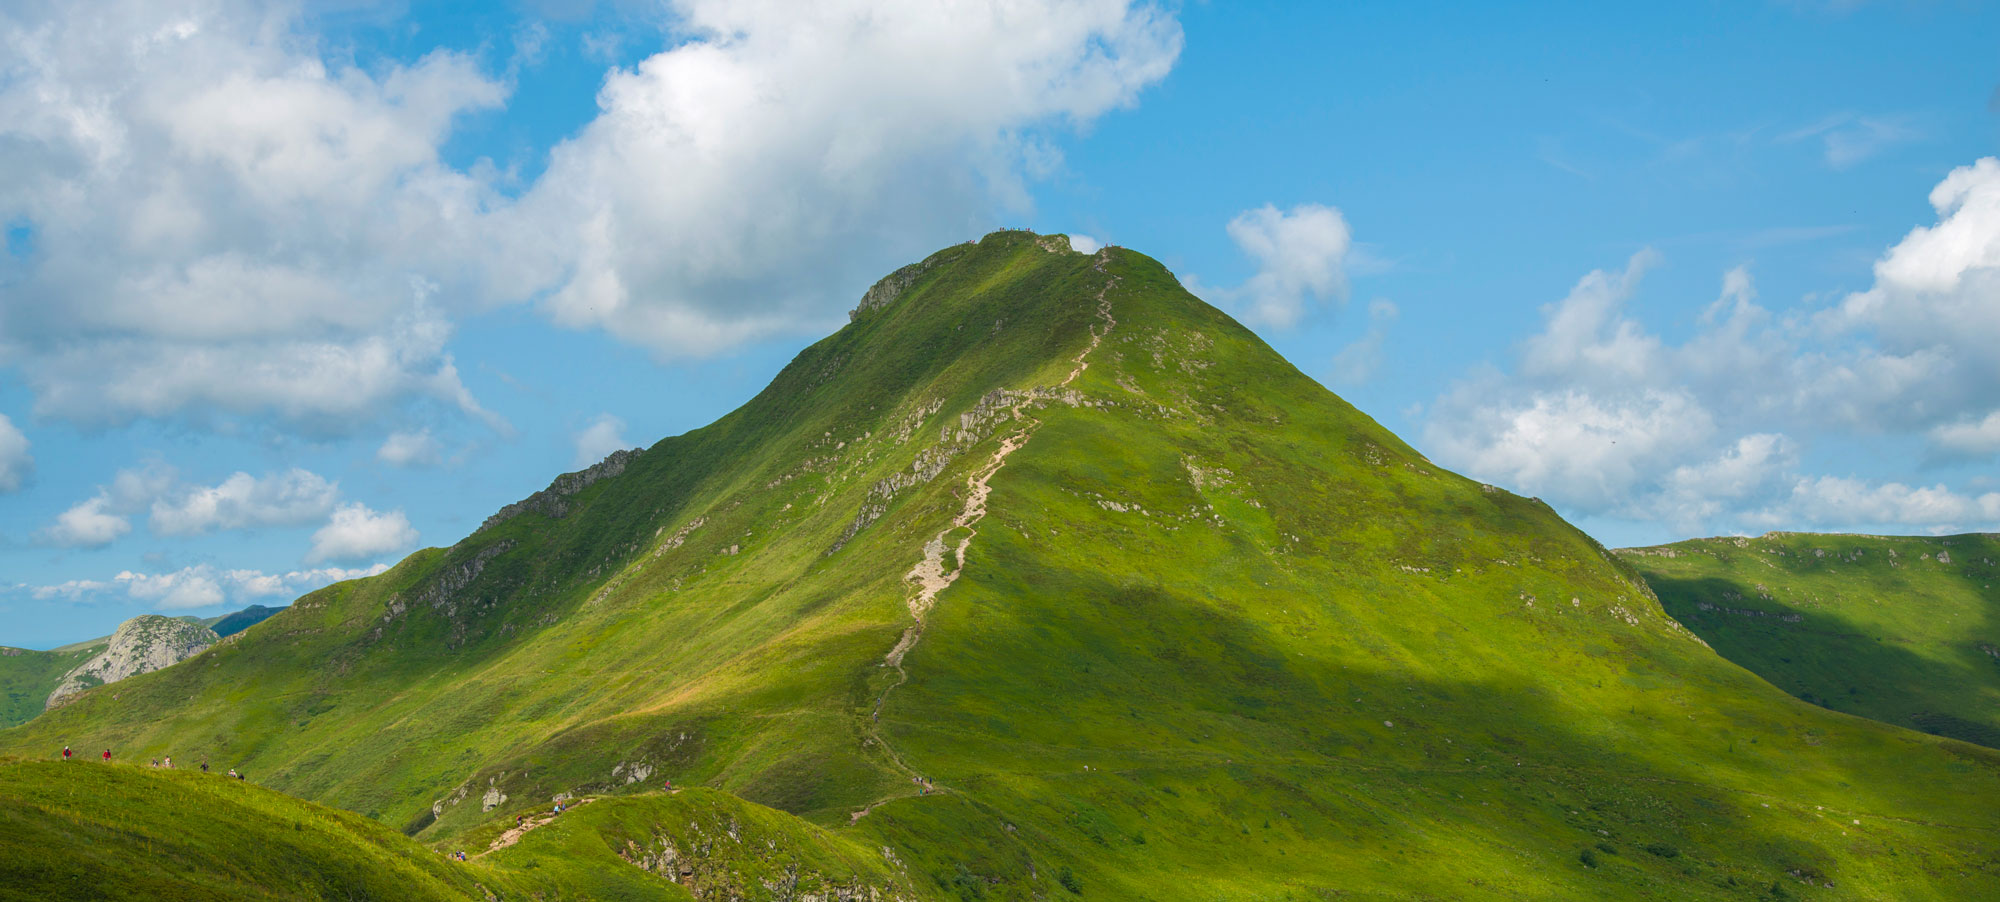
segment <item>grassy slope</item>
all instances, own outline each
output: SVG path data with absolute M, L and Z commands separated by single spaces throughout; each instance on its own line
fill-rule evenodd
M 370 820 L 223 777 L 189 770 L 163 771 L 133 766 L 12 760 L 0 761 L 0 899 L 60 900 L 167 899 L 476 899 L 473 878 L 434 852 Z
M 1703 539 L 1619 553 L 1643 572 L 1669 613 L 1707 640 L 1719 653 L 1796 696 L 1833 709 L 2000 748 L 2000 581 L 2000 536 L 1890 537 L 1777 533 L 1754 539 Z
M 94 644 L 83 644 L 47 651 L 7 648 L 19 654 L 0 654 L 0 728 L 9 727 L 28 721 L 42 713 L 48 697 L 66 673 L 103 650 L 105 643 L 101 639 Z
M 1296 370 L 1146 257 L 1116 249 L 1099 259 L 1046 252 L 1028 235 L 1005 233 L 942 252 L 908 295 L 806 350 L 760 397 L 709 427 L 658 443 L 619 476 L 584 489 L 561 520 L 528 513 L 374 578 L 324 589 L 188 665 L 133 679 L 0 737 L 0 747 L 38 749 L 63 732 L 130 750 L 245 763 L 268 784 L 400 824 L 442 847 L 477 847 L 558 792 L 641 793 L 664 775 L 790 812 L 789 843 L 827 835 L 843 855 L 890 847 L 920 898 L 1027 898 L 1081 891 L 1086 898 L 1555 897 L 1755 898 L 1771 889 L 1821 898 L 1975 898 L 2000 892 L 1991 851 L 2000 840 L 2000 759 L 1988 752 L 1817 710 L 1710 653 L 1664 614 L 1634 573 L 1539 504 L 1447 474 Z M 967 477 L 1025 424 L 974 415 L 990 390 L 1058 384 L 1098 320 L 1093 300 L 1112 275 L 1114 327 L 1074 386 L 1090 405 L 1036 404 L 1032 434 L 999 473 L 962 579 L 940 596 L 900 684 L 881 659 L 911 622 L 902 576 L 963 503 Z M 490 859 L 605 861 L 625 847 L 579 825 Z M 618 812 L 633 842 L 677 829 L 637 797 L 577 808 L 575 826 Z M 944 472 L 884 497 L 870 487 L 952 447 Z M 879 505 L 881 516 L 832 552 L 861 510 Z M 947 790 L 916 797 L 905 763 Z

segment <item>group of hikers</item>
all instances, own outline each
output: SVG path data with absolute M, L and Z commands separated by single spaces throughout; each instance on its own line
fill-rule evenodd
M 153 768 L 168 769 L 174 768 L 171 756 L 161 758 L 152 758 L 149 766 Z M 61 753 L 61 759 L 66 762 L 73 760 L 74 753 L 71 747 L 65 745 Z M 113 757 L 111 749 L 107 748 L 101 753 L 101 760 L 105 763 L 110 763 Z M 241 781 L 245 779 L 245 775 L 232 767 L 226 774 Z M 199 764 L 200 771 L 207 774 L 211 768 L 205 757 Z

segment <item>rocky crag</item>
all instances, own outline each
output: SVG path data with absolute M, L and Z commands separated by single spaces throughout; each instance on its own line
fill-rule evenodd
M 143 615 L 128 620 L 115 632 L 102 652 L 66 673 L 47 699 L 46 707 L 52 709 L 64 704 L 74 696 L 89 689 L 166 668 L 194 656 L 216 644 L 221 638 L 210 628 L 178 619 L 157 615 Z

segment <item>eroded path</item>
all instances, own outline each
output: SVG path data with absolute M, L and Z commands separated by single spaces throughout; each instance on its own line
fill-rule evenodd
M 492 842 L 487 850 L 477 853 L 472 857 L 480 857 L 518 843 L 525 834 L 555 820 L 559 815 L 551 812 L 524 819 L 520 825 L 504 832 Z M 565 804 L 565 812 L 575 807 L 595 801 L 595 797 L 584 797 Z
M 902 661 L 921 638 L 939 594 L 952 585 L 963 571 L 967 552 L 978 533 L 977 525 L 986 515 L 992 480 L 1012 454 L 1024 447 L 1042 422 L 1026 413 L 1028 407 L 1046 396 L 1040 392 L 1027 392 L 1008 409 L 1014 429 L 1003 438 L 991 457 L 967 478 L 967 491 L 962 508 L 947 527 L 925 542 L 920 560 L 904 577 L 913 592 L 907 603 L 914 620 L 884 659 L 884 666 L 896 670 L 896 677 L 877 699 L 865 728 L 875 744 L 881 747 L 891 762 L 925 792 L 943 791 L 913 770 L 879 732 L 879 717 L 891 693 L 908 680 Z M 1073 368 L 1055 388 L 1066 389 L 1089 367 L 1088 359 L 1116 324 L 1109 294 L 1120 278 L 1111 276 L 1095 297 L 1100 325 L 1092 328 L 1090 340 L 1074 360 Z M 888 799 L 883 799 L 852 813 L 850 823 L 857 822 Z M 1109 256 L 1101 252 L 1093 269 L 1103 274 Z

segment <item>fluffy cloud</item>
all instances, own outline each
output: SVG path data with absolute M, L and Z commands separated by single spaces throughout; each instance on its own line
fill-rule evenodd
M 1306 203 L 1282 212 L 1270 204 L 1240 214 L 1229 223 L 1226 230 L 1241 251 L 1256 262 L 1257 272 L 1239 287 L 1223 288 L 1193 286 L 1196 291 L 1223 305 L 1234 308 L 1248 322 L 1284 328 L 1295 325 L 1304 314 L 1307 300 L 1344 300 L 1348 289 L 1343 267 L 1352 245 L 1350 228 L 1338 208 Z
M 1996 410 L 1979 419 L 1967 419 L 1941 425 L 1931 429 L 1930 438 L 1935 448 L 1949 456 L 1988 457 L 2000 452 L 2000 410 Z
M 110 499 L 101 493 L 62 512 L 44 534 L 47 539 L 59 545 L 71 547 L 102 547 L 131 531 L 131 524 L 126 516 L 114 512 Z
M 150 602 L 163 609 L 188 609 L 205 607 L 233 599 L 238 603 L 274 597 L 294 597 L 335 582 L 376 575 L 387 570 L 389 565 L 379 563 L 367 568 L 321 568 L 278 573 L 239 569 L 222 570 L 205 563 L 166 573 L 152 574 L 124 571 L 109 580 L 73 580 L 54 585 L 21 587 L 37 599 L 98 600 L 110 595 L 122 595 L 132 600 Z
M 575 453 L 572 464 L 574 468 L 581 469 L 601 461 L 612 452 L 633 447 L 623 436 L 624 423 L 620 418 L 608 414 L 601 414 L 575 437 Z
M 376 455 L 378 460 L 391 466 L 406 467 L 432 466 L 438 463 L 442 452 L 440 444 L 427 430 L 413 432 L 396 432 L 389 435 L 378 449 Z
M 59 514 L 55 523 L 43 531 L 42 538 L 55 544 L 70 547 L 102 547 L 131 531 L 130 517 L 143 511 L 175 485 L 177 477 L 172 468 L 156 463 L 141 468 L 120 470 L 109 485 L 99 486 L 94 495 Z
M 336 509 L 328 523 L 314 533 L 305 561 L 310 564 L 331 560 L 352 560 L 407 549 L 416 543 L 419 535 L 401 510 L 379 513 L 360 503 L 346 503 Z
M 0 493 L 17 491 L 33 468 L 33 458 L 29 453 L 30 443 L 6 415 L 0 413 Z
M 496 195 L 479 180 L 440 164 L 436 152 L 458 114 L 499 105 L 505 91 L 463 56 L 438 52 L 412 65 L 362 69 L 323 63 L 311 38 L 296 31 L 296 11 L 224 0 L 131 3 L 28 5 L 0 14 L 0 217 L 32 230 L 34 253 L 4 262 L 13 283 L 0 301 L 0 360 L 19 368 L 35 391 L 38 412 L 82 421 L 107 422 L 193 410 L 263 413 L 336 425 L 375 405 L 417 395 L 473 408 L 442 346 L 450 326 L 422 301 L 440 285 L 461 290 L 493 269 L 479 225 Z
M 543 175 L 515 194 L 489 166 L 455 169 L 439 153 L 461 115 L 503 106 L 509 89 L 466 56 L 441 50 L 410 64 L 355 65 L 319 46 L 296 8 L 227 0 L 114 0 L 110 3 L 29 5 L 0 12 L 0 220 L 26 224 L 34 253 L 0 257 L 0 363 L 20 370 L 41 414 L 101 425 L 142 417 L 274 416 L 319 432 L 351 431 L 386 404 L 436 403 L 505 428 L 466 391 L 446 347 L 455 315 L 500 304 L 535 303 L 560 325 L 600 329 L 664 355 L 709 353 L 753 337 L 831 319 L 876 269 L 1026 204 L 1025 184 L 1060 164 L 1046 132 L 1082 126 L 1163 78 L 1178 56 L 1182 36 L 1171 13 L 1133 0 L 1025 0 L 1013 3 L 852 0 L 808 4 L 675 0 L 667 5 L 678 44 L 604 78 L 597 117 L 552 151 Z
M 1938 214 L 1938 223 L 1913 229 L 1874 265 L 1875 285 L 1852 295 L 1821 318 L 1820 326 L 1835 332 L 1873 334 L 1885 358 L 1901 363 L 1922 386 L 1917 413 L 1943 420 L 1974 412 L 1986 414 L 1994 397 L 2000 397 L 2000 159 L 1989 157 L 1953 171 L 1933 189 L 1928 199 Z
M 1625 398 L 1601 398 L 1582 391 L 1537 392 L 1510 402 L 1489 403 L 1489 386 L 1467 386 L 1440 402 L 1448 414 L 1434 416 L 1428 440 L 1439 459 L 1485 479 L 1574 508 L 1602 512 L 1621 507 L 1662 473 L 1705 446 L 1716 429 L 1711 414 L 1688 394 L 1647 390 Z
M 338 497 L 338 485 L 310 471 L 298 468 L 257 478 L 241 471 L 212 486 L 183 484 L 173 468 L 157 463 L 118 472 L 110 485 L 101 486 L 93 496 L 63 512 L 43 536 L 58 545 L 92 547 L 105 545 L 131 531 L 130 516 L 149 511 L 150 531 L 159 536 L 196 535 L 216 530 L 301 525 L 328 516 Z
M 2000 493 L 1991 492 L 1976 496 L 1957 493 L 1945 486 L 1915 487 L 1895 482 L 1874 484 L 1858 479 L 1825 476 L 1799 479 L 1792 487 L 1790 496 L 1768 509 L 1753 514 L 1751 520 L 1770 525 L 1805 524 L 1822 526 L 1867 523 L 1922 527 L 1945 532 L 2000 523 Z
M 301 525 L 326 516 L 331 511 L 338 496 L 337 485 L 310 471 L 295 468 L 290 471 L 257 478 L 242 472 L 235 473 L 218 485 L 189 487 L 154 501 L 151 506 L 150 527 L 155 534 L 169 536 L 202 534 L 217 529 L 239 529 L 263 526 Z
M 1801 472 L 1802 453 L 1813 439 L 1885 434 L 1927 441 L 1937 459 L 1978 458 L 2000 452 L 2000 415 L 1991 405 L 2000 394 L 2000 160 L 1988 158 L 1950 172 L 1930 195 L 1939 222 L 1913 229 L 1875 264 L 1873 286 L 1815 314 L 1778 317 L 1761 307 L 1747 267 L 1725 272 L 1721 294 L 1698 318 L 1694 334 L 1678 345 L 1664 341 L 1623 312 L 1657 255 L 1642 250 L 1618 272 L 1593 271 L 1545 312 L 1544 329 L 1524 342 L 1515 372 L 1483 371 L 1463 379 L 1431 408 L 1424 436 L 1443 462 L 1546 498 L 1574 513 L 1665 523 L 1685 532 L 1753 526 L 1987 528 L 2000 521 L 1993 496 L 1960 494 L 1943 485 L 1927 487 Z
M 575 137 L 553 149 L 546 173 L 520 203 L 519 216 L 562 238 L 554 249 L 558 274 L 541 306 L 558 324 L 601 328 L 664 354 L 702 353 L 830 315 L 851 298 L 828 296 L 828 284 L 864 284 L 882 263 L 882 248 L 918 253 L 1002 207 L 1025 207 L 1024 181 L 1048 169 L 1054 153 L 1034 132 L 1049 125 L 1082 124 L 1133 100 L 1170 70 L 1182 43 L 1178 24 L 1161 9 L 1120 0 L 1033 0 L 1004 4 L 923 0 L 833 0 L 814 4 L 680 0 L 670 4 L 690 40 L 608 76 L 598 96 L 600 115 Z

